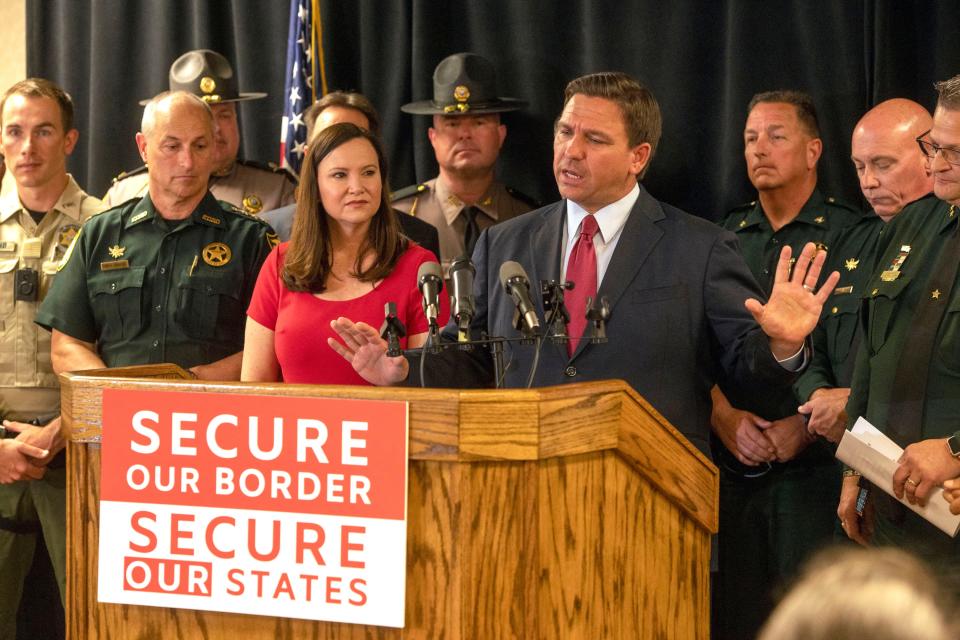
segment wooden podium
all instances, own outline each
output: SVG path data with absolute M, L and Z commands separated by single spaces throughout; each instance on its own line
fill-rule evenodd
M 172 381 L 169 368 L 137 368 L 61 375 L 63 424 L 68 434 L 67 637 L 75 640 L 91 638 L 277 639 L 522 638 L 592 639 L 623 638 L 707 638 L 709 634 L 709 582 L 710 534 L 717 531 L 718 470 L 625 382 L 607 381 L 528 390 L 449 390 Z M 102 391 L 106 388 L 398 400 L 409 401 L 410 445 L 406 628 L 397 629 L 212 612 L 97 603 L 100 448 Z

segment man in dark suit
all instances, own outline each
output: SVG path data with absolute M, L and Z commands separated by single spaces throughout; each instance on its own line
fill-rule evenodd
M 361 94 L 336 91 L 326 95 L 311 106 L 304 115 L 308 140 L 312 139 L 313 134 L 331 125 L 343 122 L 348 122 L 370 131 L 376 135 L 380 135 L 379 117 L 371 102 Z M 433 253 L 439 260 L 440 252 L 438 232 L 434 226 L 413 216 L 394 209 L 400 225 L 401 233 Z M 263 213 L 260 217 L 269 223 L 275 230 L 281 242 L 289 240 L 292 229 L 293 216 L 296 208 L 294 204 Z
M 498 270 L 504 261 L 515 260 L 523 266 L 532 282 L 566 279 L 577 284 L 564 298 L 572 319 L 568 326 L 570 346 L 543 343 L 533 386 L 612 378 L 624 378 L 705 454 L 709 456 L 710 387 L 718 379 L 738 400 L 756 396 L 757 387 L 787 385 L 804 360 L 804 338 L 815 327 L 824 298 L 829 295 L 837 276 L 831 276 L 817 295 L 813 291 L 825 256 L 811 244 L 803 249 L 790 276 L 790 251 L 785 251 L 778 264 L 776 283 L 766 304 L 730 233 L 654 199 L 638 182 L 653 156 L 660 133 L 660 110 L 651 92 L 623 73 L 598 73 L 575 79 L 567 87 L 564 109 L 554 129 L 554 174 L 564 200 L 484 230 L 474 251 L 476 308 L 473 330 L 494 336 L 519 337 L 513 323 L 515 304 L 499 283 Z M 340 319 L 335 325 L 345 342 L 333 346 L 364 375 L 379 383 L 396 382 L 406 375 L 406 359 L 384 357 L 385 346 L 374 328 Z M 586 297 L 606 297 L 612 313 L 605 328 L 609 341 L 597 344 L 582 340 Z M 532 365 L 535 346 L 515 344 L 505 383 L 508 387 L 524 387 Z M 490 369 L 490 357 L 481 349 L 454 353 L 464 363 L 464 352 L 485 371 Z M 537 313 L 543 318 L 543 305 L 537 300 Z

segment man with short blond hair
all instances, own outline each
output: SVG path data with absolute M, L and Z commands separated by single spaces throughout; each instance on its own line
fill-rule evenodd
M 0 405 L 5 432 L 0 445 L 0 638 L 14 638 L 17 612 L 24 580 L 33 560 L 37 532 L 43 534 L 63 599 L 65 595 L 65 469 L 59 415 L 59 384 L 49 359 L 50 333 L 34 325 L 34 318 L 82 222 L 102 207 L 99 200 L 86 194 L 66 171 L 66 160 L 75 148 L 80 133 L 73 127 L 73 104 L 70 96 L 54 83 L 40 78 L 30 78 L 14 84 L 0 100 L 0 145 L 15 186 L 0 199 Z

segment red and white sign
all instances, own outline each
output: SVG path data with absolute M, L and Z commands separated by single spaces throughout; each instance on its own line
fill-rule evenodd
M 404 624 L 406 554 L 407 404 L 396 402 L 105 389 L 103 407 L 98 598 L 101 602 L 219 611 L 397 627 Z

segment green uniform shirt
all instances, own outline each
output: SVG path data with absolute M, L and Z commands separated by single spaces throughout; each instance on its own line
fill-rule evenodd
M 960 288 L 955 284 L 950 292 L 932 292 L 927 283 L 940 258 L 945 241 L 960 220 L 960 214 L 948 204 L 935 198 L 925 198 L 910 205 L 900 215 L 901 219 L 886 244 L 886 250 L 877 263 L 874 274 L 862 295 L 862 340 L 858 353 L 848 410 L 851 425 L 861 414 L 882 431 L 886 429 L 892 388 L 903 349 L 909 348 L 914 313 L 922 305 L 947 303 L 947 307 L 940 324 L 930 364 L 921 429 L 923 439 L 945 437 L 954 434 L 960 421 L 960 331 Z M 895 262 L 900 262 L 896 279 L 884 278 L 882 272 L 891 270 Z
M 824 198 L 816 188 L 796 217 L 775 232 L 771 226 L 758 200 L 729 212 L 722 225 L 737 235 L 745 261 L 764 291 L 768 296 L 772 288 L 777 262 L 783 246 L 790 246 L 795 258 L 807 242 L 814 242 L 828 249 L 848 227 L 858 222 L 862 216 L 854 209 L 831 198 Z M 776 398 L 770 398 L 765 401 L 764 418 L 774 420 L 796 414 L 797 403 L 793 393 L 787 392 Z
M 825 303 L 820 322 L 812 334 L 813 352 L 810 365 L 797 381 L 795 388 L 799 403 L 806 402 L 814 391 L 820 388 L 849 387 L 856 350 L 858 317 L 861 294 L 870 278 L 879 236 L 884 227 L 883 221 L 877 215 L 869 215 L 848 229 L 831 247 L 823 272 L 827 274 L 837 270 L 840 274 L 840 279 L 830 298 Z
M 884 243 L 886 248 L 877 262 L 875 272 L 862 296 L 861 319 L 861 338 L 847 409 L 850 426 L 862 415 L 882 431 L 887 431 L 891 392 L 904 351 L 910 348 L 914 314 L 924 304 L 947 304 L 939 326 L 929 363 L 926 393 L 920 427 L 920 439 L 942 438 L 954 433 L 960 420 L 960 288 L 955 282 L 950 292 L 933 292 L 928 283 L 943 251 L 946 240 L 960 222 L 960 210 L 934 198 L 926 198 L 908 206 L 891 224 L 896 226 Z M 883 505 L 892 502 L 878 489 L 873 489 L 882 505 L 878 508 L 874 542 L 881 545 L 895 545 L 914 553 L 931 564 L 953 594 L 960 593 L 960 541 L 947 536 L 910 511 L 894 508 L 891 516 Z M 907 246 L 909 251 L 897 270 L 901 274 L 894 279 L 881 277 L 904 255 Z
M 874 274 L 878 254 L 898 225 L 894 221 L 903 222 L 917 207 L 908 207 L 886 224 L 876 215 L 866 215 L 855 225 L 847 229 L 831 248 L 823 273 L 840 272 L 840 279 L 834 291 L 824 306 L 820 322 L 812 334 L 813 356 L 809 367 L 797 381 L 795 388 L 799 403 L 806 402 L 814 391 L 820 388 L 846 388 L 850 387 L 859 341 L 859 311 L 864 291 Z
M 777 261 L 783 246 L 789 245 L 795 258 L 807 242 L 814 242 L 829 248 L 845 229 L 857 223 L 862 215 L 853 208 L 832 198 L 825 198 L 815 190 L 794 219 L 776 231 L 773 230 L 758 200 L 733 210 L 726 217 L 722 225 L 737 235 L 746 262 L 764 291 L 769 294 L 772 288 Z
M 246 311 L 259 270 L 275 239 L 268 225 L 218 201 L 208 192 L 191 215 L 183 221 L 165 221 L 156 211 L 149 195 L 92 217 L 81 229 L 36 317 L 36 323 L 86 342 L 95 342 L 98 353 L 108 367 L 165 362 L 172 362 L 186 368 L 218 360 L 242 350 Z

